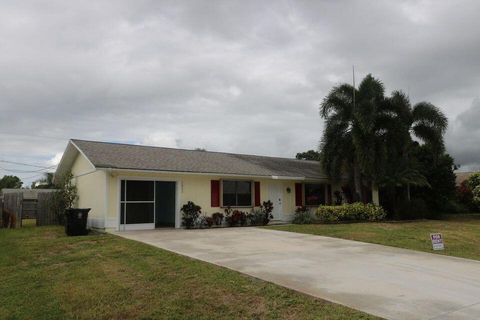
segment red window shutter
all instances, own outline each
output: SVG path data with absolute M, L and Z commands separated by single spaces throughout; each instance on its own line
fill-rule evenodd
M 218 180 L 211 180 L 211 207 L 220 207 L 220 181 Z
M 261 203 L 259 202 L 261 201 L 260 196 L 260 182 L 254 182 L 254 205 L 256 206 L 260 206 Z
M 295 183 L 295 205 L 298 206 L 302 206 L 303 204 L 302 184 L 300 183 Z

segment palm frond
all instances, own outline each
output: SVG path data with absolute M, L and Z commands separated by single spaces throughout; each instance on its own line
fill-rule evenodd
M 349 118 L 351 114 L 353 106 L 353 93 L 354 89 L 351 85 L 347 84 L 342 84 L 342 85 L 334 87 L 329 93 L 323 100 L 320 107 L 320 115 L 326 120 L 332 113 L 343 114 L 344 118 Z
M 442 134 L 446 131 L 448 124 L 448 120 L 446 116 L 441 112 L 441 110 L 432 104 L 427 102 L 420 102 L 413 107 L 412 113 L 413 121 L 416 123 L 420 123 L 426 126 L 429 126 L 437 130 Z

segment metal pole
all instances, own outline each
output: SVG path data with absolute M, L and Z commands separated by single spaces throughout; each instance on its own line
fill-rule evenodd
M 355 109 L 355 71 L 354 66 L 352 66 L 352 70 L 353 86 L 353 109 Z

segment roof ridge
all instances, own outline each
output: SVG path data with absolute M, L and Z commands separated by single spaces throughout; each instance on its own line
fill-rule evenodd
M 77 139 L 71 138 L 70 140 L 74 142 L 76 141 L 80 141 L 93 143 L 108 144 L 130 146 L 148 148 L 153 148 L 174 150 L 185 151 L 200 153 L 214 153 L 227 155 L 234 156 L 249 156 L 265 158 L 278 159 L 294 161 L 302 162 L 303 163 L 308 162 L 315 163 L 319 163 L 319 161 L 311 160 L 304 160 L 300 159 L 283 157 L 259 155 L 251 154 L 233 153 L 217 151 L 199 150 L 180 148 L 167 147 L 146 145 L 128 143 L 116 142 L 97 141 L 93 140 Z

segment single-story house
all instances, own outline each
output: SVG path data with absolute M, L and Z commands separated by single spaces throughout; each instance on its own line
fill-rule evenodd
M 79 140 L 72 139 L 68 144 L 55 174 L 57 178 L 71 171 L 78 193 L 77 207 L 90 208 L 88 223 L 90 227 L 123 230 L 150 229 L 167 226 L 181 228 L 181 206 L 191 200 L 202 207 L 202 213 L 210 215 L 216 212 L 222 212 L 225 207 L 237 208 L 246 211 L 259 206 L 263 201 L 272 200 L 274 208 L 273 212 L 274 220 L 281 221 L 288 221 L 292 219 L 296 208 L 303 205 L 315 207 L 321 204 L 331 203 L 334 192 L 342 190 L 340 184 L 331 183 L 326 175 L 322 173 L 318 162 L 285 158 L 192 150 Z M 372 198 L 378 204 L 378 191 L 374 188 Z

